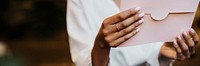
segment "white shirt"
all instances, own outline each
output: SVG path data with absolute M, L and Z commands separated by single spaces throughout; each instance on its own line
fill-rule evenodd
M 71 55 L 72 59 L 76 66 L 91 66 L 91 53 L 94 43 L 95 38 L 104 19 L 117 13 L 119 13 L 119 9 L 116 5 L 112 0 L 68 0 L 67 13 L 67 27 L 69 38 Z M 110 60 L 109 65 L 112 66 L 139 66 L 142 64 L 146 63 L 152 66 L 159 66 L 158 60 L 158 56 L 160 51 L 160 49 L 163 44 L 163 42 L 159 42 L 157 43 L 145 44 L 136 46 L 124 47 L 112 48 L 110 54 Z

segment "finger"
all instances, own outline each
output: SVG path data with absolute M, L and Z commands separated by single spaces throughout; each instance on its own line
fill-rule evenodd
M 199 40 L 199 36 L 198 35 L 194 29 L 190 29 L 189 33 L 191 37 L 192 37 L 194 42 L 195 42 L 195 45 L 198 44 Z
M 186 59 L 186 56 L 182 55 L 182 57 L 181 55 L 179 60 L 182 61 Z
M 186 59 L 186 58 L 187 57 L 182 54 L 178 54 L 176 60 L 182 61 Z
M 119 45 L 127 40 L 136 34 L 140 31 L 140 29 L 136 29 L 138 30 L 135 30 L 128 34 L 120 38 L 119 38 L 116 40 L 108 44 L 110 44 L 110 46 L 115 47 L 119 46 Z
M 195 54 L 196 50 L 195 52 L 196 48 L 195 46 L 193 49 L 192 47 L 192 51 L 191 54 Z
M 135 28 L 142 24 L 144 20 L 141 20 L 137 22 L 122 30 L 118 32 L 112 33 L 114 34 L 108 35 L 106 36 L 106 40 L 108 40 L 108 42 L 114 41 L 115 40 L 131 32 L 136 29 L 136 31 L 140 30 L 137 28 L 137 29 Z
M 115 32 L 119 30 L 117 29 L 116 25 L 109 25 L 109 26 L 104 28 L 103 30 L 103 34 L 106 36 Z
M 183 54 L 188 58 L 190 57 L 190 54 L 189 49 L 185 42 L 181 36 L 178 36 L 177 39 L 177 43 L 181 49 Z
M 174 58 L 177 60 L 184 60 L 184 57 L 181 49 L 177 43 L 177 41 L 172 42 L 175 44 L 173 44 L 175 49 L 177 53 L 176 57 Z
M 104 25 L 104 26 L 114 24 L 118 22 L 122 21 L 128 18 L 129 17 L 130 17 L 136 14 L 140 11 L 141 7 L 135 7 L 137 8 L 132 8 L 130 9 L 119 13 L 106 19 L 105 18 Z
M 196 50 L 192 49 L 195 48 L 195 44 L 194 41 L 193 41 L 191 36 L 186 32 L 185 33 L 184 31 L 183 36 L 185 40 L 187 45 L 188 45 L 190 53 L 192 53 Z
M 143 13 L 139 13 L 141 14 L 137 14 L 123 21 L 116 24 L 116 25 L 118 28 L 118 30 L 121 30 L 129 26 L 135 22 L 139 20 L 144 17 L 145 14 Z
M 144 21 L 144 19 L 141 19 L 144 17 L 144 13 L 140 13 L 140 14 L 135 15 L 123 21 L 113 25 L 111 25 L 107 27 L 105 27 L 104 34 L 107 35 L 112 34 L 110 33 L 116 32 L 123 29 L 128 27 L 134 23 L 136 23 L 136 26 L 138 26 L 138 23 L 135 22 L 140 22 L 140 23 Z M 114 28 L 114 29 L 113 30 L 113 28 Z
M 176 48 L 176 52 L 179 54 L 182 54 L 182 50 L 181 49 L 177 43 L 177 41 L 174 41 L 174 45 L 173 43 L 175 50 Z
M 188 48 L 193 48 L 195 45 L 194 41 L 193 41 L 191 36 L 187 34 L 189 33 L 185 32 L 183 34 L 184 40 L 185 38 L 186 44 L 190 47 Z

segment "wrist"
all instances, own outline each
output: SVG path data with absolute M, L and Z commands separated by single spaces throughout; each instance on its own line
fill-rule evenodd
M 109 58 L 110 48 L 112 47 L 106 46 L 106 45 L 104 41 L 102 41 L 104 40 L 99 37 L 97 37 L 94 43 L 94 46 L 92 52 L 92 65 L 95 66 L 107 66 L 109 62 Z
M 103 35 L 99 34 L 99 36 L 98 34 L 95 40 L 96 47 L 97 45 L 98 47 L 103 49 L 106 48 L 111 48 L 107 42 L 105 40 Z
M 158 59 L 159 61 L 160 66 L 170 66 L 173 61 L 173 59 L 170 59 L 160 55 Z
M 172 63 L 174 59 L 174 55 L 175 57 L 174 52 L 175 52 L 173 48 L 173 43 L 171 42 L 164 42 L 163 46 L 161 47 L 159 57 L 158 58 L 160 66 L 170 66 Z

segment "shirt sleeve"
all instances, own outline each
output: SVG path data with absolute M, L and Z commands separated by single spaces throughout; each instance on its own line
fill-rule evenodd
M 82 6 L 80 2 L 80 0 L 67 0 L 67 29 L 69 37 L 70 50 L 71 54 L 72 60 L 75 64 L 77 66 L 90 66 L 91 64 L 91 51 L 93 47 L 93 43 L 94 39 L 92 36 L 92 34 L 89 27 L 88 26 L 87 18 L 85 17 L 84 12 L 82 8 Z
M 110 65 L 113 66 L 138 66 L 142 65 L 141 66 L 145 64 L 148 64 L 150 66 L 160 66 L 158 58 L 159 56 L 160 49 L 164 43 L 162 42 L 158 42 L 156 43 L 152 43 L 146 44 L 135 46 L 124 47 L 112 48 L 110 54 Z
M 98 10 L 101 7 L 97 7 L 95 12 L 95 8 L 94 11 L 90 11 L 90 12 L 86 10 L 86 7 L 83 7 L 83 4 L 85 4 L 89 6 L 92 6 L 90 5 L 79 1 L 82 1 L 80 0 L 66 0 L 68 1 L 67 5 L 67 29 L 69 37 L 70 50 L 72 59 L 76 66 L 92 66 L 91 63 L 91 52 L 92 50 L 96 32 L 93 28 L 91 28 L 91 25 L 95 25 L 92 22 L 95 22 L 96 25 L 96 22 L 97 21 L 103 21 L 102 19 L 98 20 L 99 18 L 98 19 L 90 20 L 91 15 L 90 17 L 88 17 L 88 13 L 92 13 L 96 14 L 99 13 Z M 135 65 L 137 66 L 144 63 L 148 63 L 153 66 L 157 66 L 159 63 L 158 62 L 158 55 L 161 47 L 163 43 L 161 41 L 160 43 L 156 43 L 140 45 L 136 46 L 124 47 L 112 48 L 110 54 L 110 61 L 109 66 L 130 66 L 128 65 L 135 66 Z M 111 8 L 112 9 L 107 9 L 110 10 L 108 11 L 105 11 L 105 13 L 110 13 L 108 12 L 111 10 L 116 10 Z M 92 0 L 90 0 L 93 1 L 89 3 L 97 2 Z M 96 17 L 100 15 L 96 15 L 92 17 Z M 88 7 L 87 9 L 93 9 Z M 99 0 L 97 1 L 101 1 L 103 0 Z M 97 23 L 97 24 L 101 24 L 99 23 Z M 104 2 L 100 3 L 101 4 Z M 105 18 L 107 17 L 102 17 Z M 106 1 L 108 0 L 104 0 Z M 87 2 L 89 2 L 88 0 Z M 103 12 L 102 14 L 104 14 Z M 96 27 L 98 26 L 94 26 Z M 155 65 L 156 63 L 157 65 Z M 94 31 L 91 31 L 92 30 Z

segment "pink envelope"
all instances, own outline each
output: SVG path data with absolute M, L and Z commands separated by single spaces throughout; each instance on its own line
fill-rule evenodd
M 155 42 L 159 42 L 174 41 L 176 36 L 181 34 L 184 31 L 191 28 L 194 18 L 199 2 L 199 0 L 121 0 L 121 5 L 120 9 L 123 10 L 125 10 L 138 6 L 142 7 L 141 12 L 145 13 L 145 15 L 144 19 L 145 19 L 144 23 L 140 26 L 139 26 L 141 29 L 141 31 L 131 38 L 119 46 L 121 47 L 125 46 L 129 46 L 141 44 L 145 44 Z

